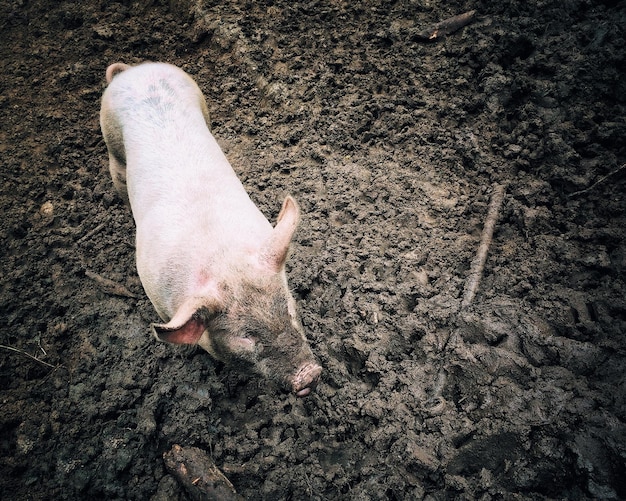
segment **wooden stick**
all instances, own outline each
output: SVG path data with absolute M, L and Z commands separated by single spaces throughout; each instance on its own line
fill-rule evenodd
M 481 279 L 488 252 L 492 239 L 495 226 L 504 197 L 506 189 L 506 185 L 494 185 L 490 204 L 482 233 L 478 251 L 471 265 L 470 273 L 466 282 L 464 297 L 461 304 L 462 308 L 469 306 L 473 301 Z
M 475 9 L 462 14 L 451 17 L 435 24 L 430 27 L 419 32 L 415 36 L 418 40 L 432 41 L 455 32 L 459 29 L 470 23 L 473 19 L 476 12 Z
M 163 455 L 166 468 L 184 487 L 191 499 L 207 501 L 243 501 L 242 497 L 236 492 L 232 484 L 215 465 L 209 456 L 199 448 L 193 447 L 182 447 L 178 445 L 173 445 L 172 449 Z
M 99 232 L 105 227 L 105 223 L 101 223 L 77 240 L 77 243 L 81 243 L 86 240 L 88 240 L 94 235 Z
M 462 309 L 468 307 L 472 302 L 478 289 L 495 227 L 506 190 L 506 186 L 497 184 L 493 186 L 491 198 L 477 253 L 472 262 L 469 275 L 466 281 L 464 296 L 461 305 Z M 447 356 L 450 349 L 449 345 L 455 343 L 458 333 L 454 332 L 445 339 L 441 349 L 442 357 L 432 388 L 432 393 L 424 408 L 433 416 L 444 412 L 446 402 L 442 395 L 447 379 L 447 373 L 444 367 Z

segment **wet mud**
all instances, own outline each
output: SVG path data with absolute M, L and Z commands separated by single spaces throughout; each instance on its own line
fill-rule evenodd
M 620 499 L 626 497 L 626 100 L 626 5 L 623 1 L 393 2 L 99 1 L 67 2 L 0 0 L 0 382 L 0 497 L 13 500 L 80 499 L 187 500 L 190 494 L 165 467 L 163 456 L 176 444 L 204 452 L 246 500 Z M 325 370 L 312 395 L 299 399 L 267 381 L 226 368 L 202 351 L 159 343 L 149 333 L 149 322 L 159 321 L 135 274 L 133 218 L 111 184 L 98 116 L 106 66 L 116 60 L 132 64 L 147 60 L 170 61 L 192 74 L 207 97 L 213 131 L 255 203 L 274 222 L 285 194 L 294 195 L 304 212 L 288 264 L 288 275 L 311 346 Z M 461 306 L 494 188 L 506 188 L 476 296 Z M 440 21 L 475 9 L 472 22 L 451 34 L 429 41 L 419 35 Z

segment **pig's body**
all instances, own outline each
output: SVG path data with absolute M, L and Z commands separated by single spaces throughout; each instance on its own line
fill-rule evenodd
M 147 294 L 161 318 L 168 323 L 154 326 L 155 334 L 161 339 L 177 343 L 197 343 L 219 359 L 251 366 L 264 375 L 277 377 L 300 395 L 307 394 L 318 378 L 321 370 L 314 360 L 300 327 L 293 300 L 288 290 L 284 268 L 289 244 L 298 222 L 298 207 L 289 196 L 285 201 L 277 225 L 274 229 L 250 199 L 208 128 L 208 114 L 203 95 L 193 80 L 177 67 L 161 63 L 145 63 L 133 68 L 117 62 L 106 70 L 109 85 L 102 98 L 101 125 L 108 148 L 111 174 L 115 185 L 130 203 L 137 229 L 136 244 L 138 272 Z

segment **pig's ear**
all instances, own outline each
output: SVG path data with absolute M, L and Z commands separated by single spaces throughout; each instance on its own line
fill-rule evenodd
M 207 316 L 202 309 L 192 309 L 182 306 L 172 319 L 167 324 L 151 324 L 153 332 L 157 339 L 167 342 L 177 344 L 197 344 L 207 327 Z
M 263 250 L 262 255 L 262 261 L 270 265 L 275 271 L 281 270 L 287 258 L 290 243 L 297 227 L 299 219 L 299 209 L 297 204 L 291 196 L 287 196 L 278 217 L 276 225 L 269 240 Z

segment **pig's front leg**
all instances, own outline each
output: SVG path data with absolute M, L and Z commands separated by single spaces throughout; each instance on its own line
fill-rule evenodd
M 103 102 L 103 111 L 101 115 L 101 126 L 107 147 L 109 160 L 109 168 L 113 183 L 118 192 L 128 205 L 130 205 L 127 191 L 126 176 L 126 155 L 122 130 L 112 112 L 108 110 Z

